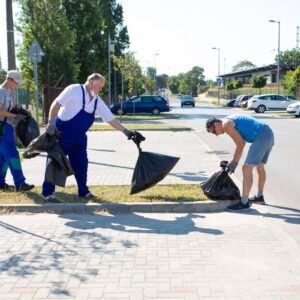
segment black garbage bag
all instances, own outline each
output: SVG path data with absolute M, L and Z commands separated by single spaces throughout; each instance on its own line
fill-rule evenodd
M 65 155 L 58 142 L 59 133 L 53 136 L 45 132 L 45 133 L 41 135 L 30 143 L 30 144 L 24 152 L 23 155 L 24 158 L 31 158 L 43 152 L 47 152 L 47 162 L 45 176 L 46 181 L 65 188 L 66 178 L 69 176 L 74 174 L 74 173 L 69 161 Z
M 22 114 L 26 116 L 26 120 L 24 121 L 19 121 L 16 126 L 15 128 L 16 134 L 19 139 L 24 147 L 27 147 L 30 143 L 30 142 L 36 138 L 40 135 L 40 132 L 38 124 L 34 118 L 32 118 L 31 113 L 25 109 L 20 106 L 14 106 L 10 111 L 11 113 L 18 114 Z
M 222 170 L 214 174 L 207 180 L 201 183 L 200 185 L 205 195 L 209 198 L 213 200 L 240 200 L 240 193 L 239 189 L 235 184 L 229 175 L 227 167 L 228 161 L 222 161 L 220 165 Z
M 142 191 L 147 189 L 153 186 L 163 179 L 172 169 L 176 164 L 180 158 L 154 153 L 141 151 L 143 150 L 140 147 L 140 142 L 146 139 L 138 132 L 136 132 L 136 136 L 132 139 L 136 144 L 139 150 L 139 155 L 134 171 L 131 184 L 131 190 L 130 194 L 135 194 Z

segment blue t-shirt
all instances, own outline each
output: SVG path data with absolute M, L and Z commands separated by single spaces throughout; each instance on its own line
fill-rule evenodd
M 264 129 L 267 125 L 261 122 L 250 116 L 245 115 L 241 114 L 237 114 L 233 115 L 230 115 L 225 118 L 230 119 L 235 123 L 235 128 L 243 138 L 245 141 L 251 143 L 255 141 L 255 140 Z

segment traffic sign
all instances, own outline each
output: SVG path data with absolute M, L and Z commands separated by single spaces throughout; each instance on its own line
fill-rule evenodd
M 33 40 L 27 54 L 29 59 L 32 63 L 37 62 L 41 62 L 42 58 L 43 55 L 44 57 L 44 53 L 41 48 L 37 40 Z

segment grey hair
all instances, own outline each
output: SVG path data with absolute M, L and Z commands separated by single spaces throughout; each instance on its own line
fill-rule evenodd
M 90 75 L 87 77 L 87 82 L 92 81 L 99 80 L 103 80 L 103 81 L 105 80 L 104 76 L 100 75 L 102 74 L 96 73 L 94 73 Z

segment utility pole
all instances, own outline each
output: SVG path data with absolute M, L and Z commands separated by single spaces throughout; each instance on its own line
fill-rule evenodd
M 12 0 L 6 0 L 6 5 L 7 25 L 7 44 L 8 64 L 8 70 L 14 70 L 16 69 L 15 52 L 14 33 L 13 16 L 12 4 Z
M 298 65 L 298 61 L 299 47 L 299 26 L 297 26 L 296 41 L 296 47 L 295 62 L 295 69 Z
M 221 84 L 220 79 L 220 48 L 216 47 L 211 48 L 218 51 L 218 76 L 217 80 L 218 90 L 218 105 L 220 105 L 220 88 Z

